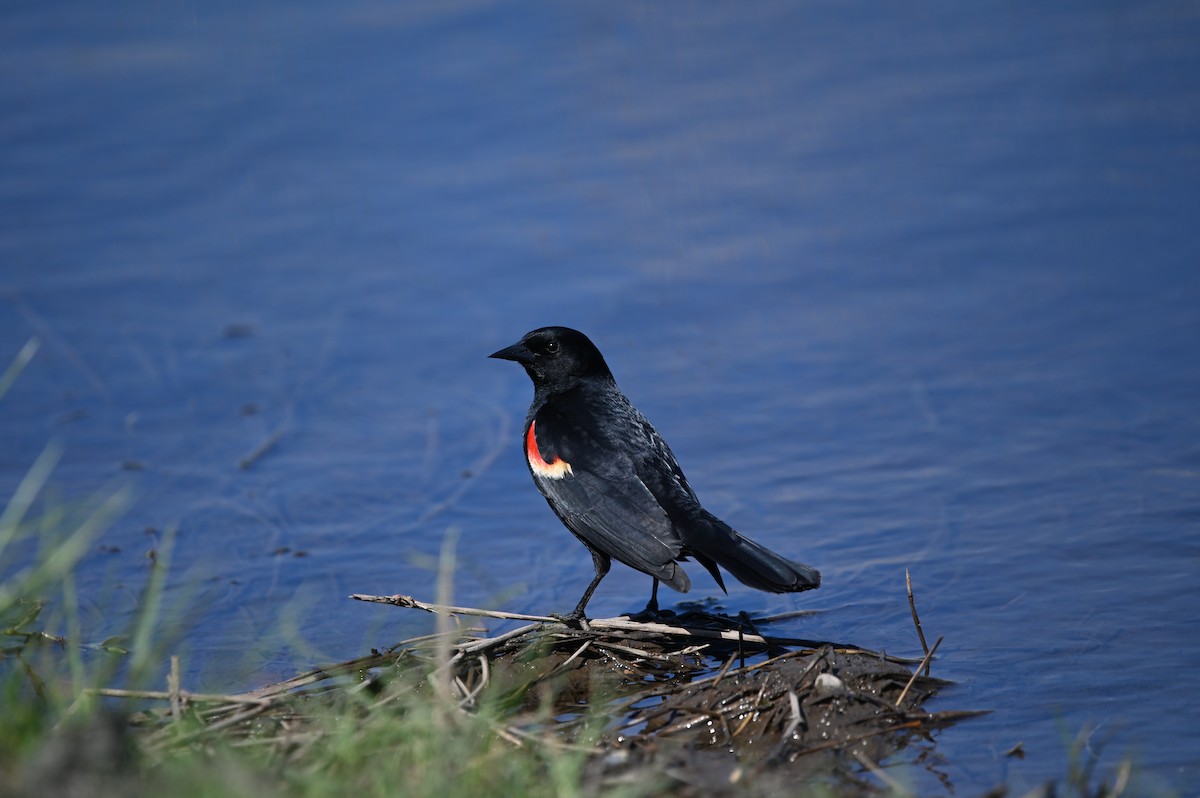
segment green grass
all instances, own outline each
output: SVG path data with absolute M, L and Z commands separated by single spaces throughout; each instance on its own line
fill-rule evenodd
M 72 513 L 30 514 L 58 451 L 50 448 L 30 471 L 4 516 L 0 569 L 13 575 L 0 583 L 0 628 L 3 632 L 0 689 L 5 710 L 0 725 L 0 794 L 77 794 L 111 796 L 150 791 L 178 796 L 392 796 L 554 796 L 646 794 L 646 788 L 585 793 L 581 771 L 588 759 L 587 749 L 525 741 L 521 746 L 497 734 L 512 704 L 487 701 L 470 713 L 432 686 L 429 663 L 389 670 L 379 679 L 344 680 L 329 689 L 292 696 L 274 709 L 261 734 L 222 735 L 211 731 L 212 718 L 201 719 L 202 705 L 190 703 L 174 720 L 146 704 L 96 696 L 117 677 L 123 687 L 152 687 L 167 658 L 155 630 L 173 627 L 173 618 L 164 617 L 163 580 L 169 566 L 171 535 L 165 536 L 127 634 L 97 643 L 85 641 L 76 610 L 73 569 L 96 535 L 128 499 L 124 490 Z M 33 564 L 18 568 L 14 552 L 36 535 L 43 540 Z M 125 720 L 130 715 L 142 728 L 133 730 Z M 49 532 L 53 524 L 63 525 L 65 531 Z
M 582 796 L 580 772 L 587 760 L 586 752 L 566 751 L 535 745 L 519 748 L 499 737 L 490 710 L 469 714 L 456 712 L 401 680 L 392 684 L 389 700 L 356 701 L 354 693 L 341 690 L 331 702 L 313 701 L 296 709 L 298 730 L 292 736 L 275 729 L 257 740 L 253 737 L 198 746 L 184 744 L 153 755 L 151 765 L 145 771 L 158 788 L 182 795 L 226 795 L 259 798 L 264 795 L 316 797 L 339 795 L 387 796 L 400 794 L 417 798 L 444 798 L 448 796 Z M 181 722 L 178 733 L 182 738 L 199 729 L 193 723 Z

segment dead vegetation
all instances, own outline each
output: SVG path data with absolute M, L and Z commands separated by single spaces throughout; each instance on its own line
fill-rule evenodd
M 898 787 L 886 764 L 916 765 L 936 773 L 931 734 L 973 712 L 928 712 L 921 707 L 945 682 L 927 674 L 938 643 L 920 660 L 899 658 L 844 644 L 766 635 L 761 628 L 786 616 L 750 621 L 696 611 L 644 620 L 627 618 L 595 619 L 575 629 L 550 618 L 424 603 L 407 596 L 358 596 L 354 599 L 438 613 L 439 631 L 355 660 L 319 669 L 236 696 L 193 694 L 180 687 L 176 661 L 166 692 L 99 690 L 105 696 L 166 702 L 134 716 L 145 750 L 152 752 L 215 744 L 258 747 L 291 762 L 301 761 L 326 733 L 313 711 L 353 696 L 352 711 L 364 717 L 416 695 L 429 696 L 435 725 L 466 716 L 485 719 L 490 731 L 513 746 L 573 751 L 584 757 L 583 774 L 591 792 L 630 783 L 655 783 L 672 795 L 767 792 L 798 779 L 822 784 L 835 793 Z M 463 620 L 480 617 L 526 623 L 492 636 Z M 895 756 L 908 746 L 912 756 Z

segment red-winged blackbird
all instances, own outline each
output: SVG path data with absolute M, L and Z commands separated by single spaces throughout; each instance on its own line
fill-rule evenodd
M 677 563 L 691 557 L 704 566 L 725 591 L 718 564 L 747 586 L 770 592 L 798 592 L 820 586 L 818 570 L 786 559 L 737 533 L 702 507 L 663 438 L 620 391 L 601 353 L 583 333 L 563 327 L 544 327 L 526 334 L 519 342 L 489 356 L 521 363 L 533 382 L 535 393 L 525 421 L 523 440 L 526 459 L 535 483 L 563 524 L 591 551 L 596 574 L 567 620 L 582 620 L 587 602 L 615 559 L 653 577 L 652 594 L 645 611 L 656 612 L 659 580 L 680 592 L 688 592 L 691 580 Z

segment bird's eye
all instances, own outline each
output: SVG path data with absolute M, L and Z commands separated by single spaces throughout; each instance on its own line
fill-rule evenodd
M 559 344 L 556 340 L 552 340 L 546 343 L 545 348 L 546 353 L 551 354 L 556 354 L 559 350 Z

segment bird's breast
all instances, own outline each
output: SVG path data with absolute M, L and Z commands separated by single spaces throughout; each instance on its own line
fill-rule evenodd
M 561 479 L 572 474 L 572 466 L 555 454 L 552 460 L 547 461 L 539 449 L 535 433 L 536 420 L 531 422 L 526 435 L 525 446 L 528 463 L 534 474 L 550 479 Z

